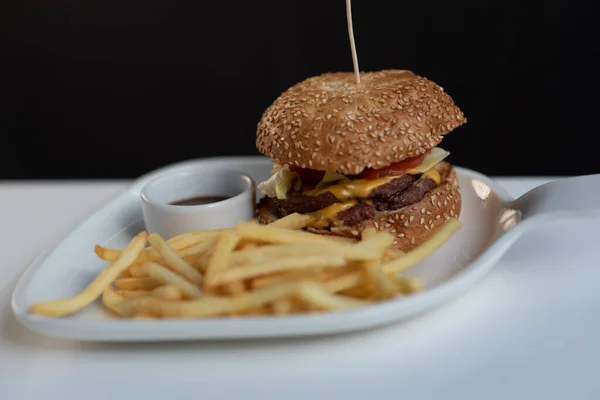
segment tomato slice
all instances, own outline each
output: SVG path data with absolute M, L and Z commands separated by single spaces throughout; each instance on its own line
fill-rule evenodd
M 425 154 L 417 156 L 411 157 L 406 159 L 392 164 L 386 167 L 379 169 L 366 169 L 357 177 L 364 179 L 376 179 L 382 177 L 389 176 L 400 175 L 411 169 L 412 169 L 420 165 L 423 161 L 425 157 Z
M 290 165 L 290 171 L 298 173 L 298 177 L 299 176 L 303 183 L 311 184 L 318 184 L 322 179 L 325 173 L 326 172 L 307 168 L 302 168 L 294 165 Z

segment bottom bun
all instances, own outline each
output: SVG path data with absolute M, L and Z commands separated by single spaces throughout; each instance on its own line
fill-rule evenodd
M 328 230 L 310 228 L 306 230 L 318 234 L 339 236 L 359 239 L 362 231 L 370 227 L 374 227 L 380 231 L 388 231 L 394 238 L 393 247 L 405 251 L 409 251 L 430 239 L 445 222 L 451 218 L 458 218 L 461 210 L 461 195 L 455 170 L 448 163 L 442 162 L 435 167 L 440 171 L 440 175 L 445 178 L 442 183 L 427 193 L 425 197 L 419 202 L 398 210 L 379 212 L 373 220 L 365 221 L 355 226 L 332 227 Z M 259 222 L 265 225 L 279 218 L 265 207 L 259 207 L 257 217 Z

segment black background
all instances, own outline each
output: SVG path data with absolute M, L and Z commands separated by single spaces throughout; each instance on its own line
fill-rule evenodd
M 286 88 L 307 77 L 327 71 L 352 70 L 343 0 L 193 1 L 136 1 L 8 0 L 0 8 L 1 58 L 1 114 L 2 156 L 0 160 L 0 178 L 130 178 L 175 161 L 205 156 L 255 154 L 255 128 L 263 110 Z M 446 137 L 442 146 L 452 152 L 451 162 L 493 175 L 566 175 L 600 172 L 596 147 L 599 105 L 598 16 L 594 5 L 579 1 L 458 0 L 414 1 L 354 0 L 353 7 L 356 39 L 361 70 L 410 69 L 441 84 L 465 113 L 469 122 Z

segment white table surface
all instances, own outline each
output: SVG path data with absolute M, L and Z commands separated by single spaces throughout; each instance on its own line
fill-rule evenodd
M 0 400 L 43 399 L 79 400 L 90 399 L 239 399 L 461 399 L 600 399 L 600 244 L 597 220 L 558 223 L 529 233 L 509 251 L 489 276 L 468 293 L 443 307 L 407 323 L 356 334 L 297 340 L 122 345 L 81 343 L 43 337 L 20 326 L 10 312 L 9 298 L 18 277 L 38 252 L 66 234 L 90 213 L 128 185 L 125 181 L 111 182 L 50 183 L 0 183 Z M 514 197 L 545 181 L 541 179 L 499 179 Z M 488 313 L 495 315 L 485 324 L 478 323 Z

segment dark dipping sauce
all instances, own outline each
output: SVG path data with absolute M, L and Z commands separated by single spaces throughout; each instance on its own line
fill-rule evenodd
M 228 197 L 222 196 L 199 196 L 193 197 L 174 201 L 168 204 L 179 206 L 186 206 L 203 205 L 217 202 L 222 201 L 228 199 Z

